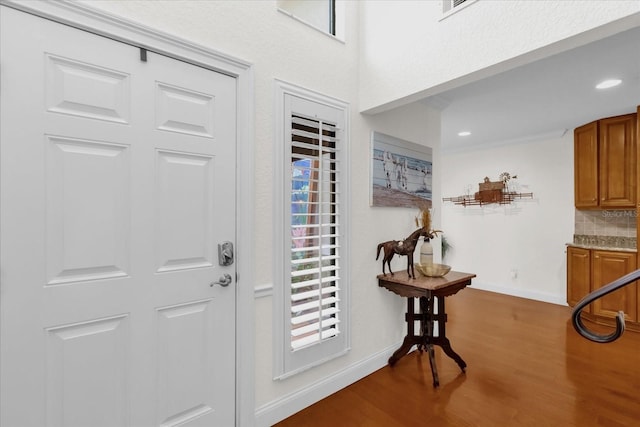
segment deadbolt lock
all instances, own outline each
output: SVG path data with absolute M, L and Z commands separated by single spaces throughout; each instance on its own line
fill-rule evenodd
M 233 264 L 234 260 L 234 256 L 233 243 L 229 241 L 226 241 L 218 244 L 219 266 L 229 266 Z

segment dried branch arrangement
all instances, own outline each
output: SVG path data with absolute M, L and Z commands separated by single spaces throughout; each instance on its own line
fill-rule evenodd
M 438 234 L 443 232 L 440 230 L 434 230 L 430 227 L 432 226 L 431 221 L 431 214 L 430 210 L 426 204 L 422 204 L 418 206 L 420 210 L 419 215 L 415 219 L 416 226 L 421 227 L 428 235 L 430 239 L 436 237 Z

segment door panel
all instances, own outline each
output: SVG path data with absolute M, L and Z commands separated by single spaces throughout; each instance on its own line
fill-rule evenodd
M 129 123 L 130 110 L 130 76 L 126 73 L 90 64 L 46 54 L 47 80 L 47 111 L 121 123 Z
M 47 379 L 47 425 L 101 426 L 108 427 L 127 425 L 127 403 L 130 397 L 127 385 L 127 354 L 129 338 L 129 316 L 119 316 L 111 318 L 97 320 L 47 329 Z
M 636 268 L 636 254 L 629 252 L 593 251 L 592 276 L 593 283 L 592 284 L 594 290 L 602 287 L 635 270 Z M 633 285 L 627 286 L 593 302 L 593 313 L 602 316 L 614 318 L 617 316 L 619 310 L 623 310 L 625 314 L 625 319 L 632 322 L 636 322 L 638 318 L 636 305 L 637 293 L 637 285 Z
M 600 207 L 634 208 L 636 201 L 636 186 L 637 186 L 635 153 L 636 149 L 636 117 L 634 113 L 600 120 L 599 129 L 600 163 Z
M 177 132 L 192 135 L 213 138 L 214 120 L 215 98 L 211 95 L 194 92 L 179 87 L 171 86 L 167 84 L 157 84 L 157 128 L 161 130 Z
M 124 277 L 129 274 L 130 252 L 130 187 L 131 183 L 129 147 L 126 145 L 46 135 L 46 174 L 47 248 L 47 285 Z
M 591 253 L 589 249 L 574 247 L 567 247 L 567 303 L 572 307 L 574 306 L 591 291 Z M 585 308 L 586 313 L 591 313 L 592 306 L 590 305 Z
M 235 240 L 235 139 L 236 85 L 231 77 L 149 52 L 145 63 L 139 60 L 139 49 L 2 6 L 0 44 L 1 85 L 0 218 L 2 285 L 0 334 L 1 424 L 9 426 L 69 426 L 234 425 L 235 413 L 235 284 L 225 288 L 209 284 L 225 273 L 235 277 L 235 266 L 218 266 L 216 243 Z
M 157 150 L 157 178 L 156 191 L 158 207 L 156 214 L 158 227 L 156 231 L 156 252 L 158 256 L 158 272 L 172 271 L 203 267 L 210 267 L 214 266 L 213 221 L 213 197 L 214 159 L 209 156 L 195 155 Z
M 579 127 L 574 130 L 574 203 L 577 208 L 593 208 L 598 206 L 599 200 L 598 139 L 598 122 L 596 121 Z
M 196 418 L 213 411 L 211 403 L 207 397 L 212 395 L 215 379 L 209 365 L 209 360 L 215 355 L 211 340 L 202 338 L 216 333 L 212 329 L 212 311 L 216 309 L 211 299 L 158 309 L 158 345 L 159 371 L 164 373 L 159 379 L 159 394 L 158 419 L 161 425 L 177 424 L 191 418 Z

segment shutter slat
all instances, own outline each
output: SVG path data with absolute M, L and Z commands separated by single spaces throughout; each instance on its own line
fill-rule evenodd
M 321 336 L 318 334 L 314 334 L 307 337 L 292 341 L 292 348 L 295 350 L 321 341 L 335 336 L 339 334 L 339 330 L 335 328 L 331 328 L 322 332 Z
M 291 323 L 295 325 L 310 321 L 318 318 L 318 311 L 313 313 L 307 314 L 291 317 Z M 329 307 L 322 310 L 320 314 L 321 317 L 325 317 L 332 316 L 336 314 L 340 311 L 337 307 Z
M 319 273 L 320 271 L 325 272 L 329 272 L 338 270 L 340 268 L 336 265 L 331 265 L 333 266 L 327 266 L 319 268 L 315 268 L 300 270 L 292 271 L 291 276 L 293 278 Z
M 292 115 L 292 124 L 302 125 L 308 127 L 318 127 L 318 121 L 311 118 L 307 119 L 300 115 Z M 334 129 L 339 129 L 337 125 L 327 122 L 322 121 L 324 127 L 328 127 Z
M 328 276 L 324 277 L 320 280 L 316 279 L 306 281 L 298 282 L 292 284 L 292 289 L 299 289 L 305 287 L 318 285 L 318 283 L 332 283 L 336 282 L 336 284 L 339 278 L 338 276 L 332 275 L 333 276 Z
M 316 297 L 316 298 L 321 295 L 325 295 L 330 293 L 334 293 L 338 291 L 338 288 L 334 286 L 330 286 L 326 287 L 322 287 L 321 289 L 316 289 L 309 291 L 301 292 L 292 294 L 291 298 L 292 302 L 296 302 L 305 299 Z
M 319 256 L 307 258 L 304 258 L 292 260 L 292 264 L 295 265 L 300 265 L 310 263 L 318 263 L 321 259 L 324 261 L 336 260 L 340 258 L 336 255 L 328 255 L 326 256 L 319 257 L 321 256 Z
M 315 308 L 319 308 L 319 307 L 337 303 L 340 300 L 336 297 L 332 296 L 333 297 L 324 298 L 321 300 L 317 300 L 305 303 L 294 305 L 292 304 L 291 310 L 293 314 L 294 313 L 310 310 Z M 320 310 L 315 310 L 318 311 Z
M 330 277 L 332 274 L 337 276 L 337 272 L 341 269 L 336 265 L 329 266 L 325 266 L 328 268 L 316 268 L 304 269 L 296 270 L 296 273 L 301 273 L 294 276 L 292 272 L 292 279 L 300 277 L 309 276 L 313 276 L 313 279 L 302 280 L 306 282 L 310 282 L 313 280 L 317 281 L 321 277 Z M 297 281 L 292 283 L 292 287 L 301 287 L 297 284 L 301 281 Z M 320 270 L 325 274 L 319 277 Z M 303 265 L 308 263 L 302 263 Z
M 320 150 L 322 151 L 322 154 L 329 154 L 337 152 L 337 149 L 324 145 L 320 148 L 318 144 L 313 144 L 303 140 L 297 140 L 293 139 L 292 142 L 292 146 L 295 148 L 307 150 L 313 153 Z M 298 153 L 294 151 L 292 154 L 304 155 L 308 156 L 307 159 L 312 159 L 315 157 L 307 152 L 303 153 Z
M 315 140 L 319 140 L 319 129 L 312 129 L 315 131 L 313 132 L 306 130 L 294 128 L 292 130 L 292 136 L 297 137 L 295 136 Z M 322 136 L 322 140 L 325 142 L 329 142 L 333 143 L 337 141 L 336 137 L 324 133 Z M 324 143 L 323 145 L 325 148 L 326 146 Z
M 292 331 L 292 336 L 297 337 L 310 332 L 317 331 L 320 329 L 325 329 L 328 327 L 336 325 L 339 323 L 339 320 L 335 318 L 324 319 L 322 322 L 316 322 L 296 329 Z

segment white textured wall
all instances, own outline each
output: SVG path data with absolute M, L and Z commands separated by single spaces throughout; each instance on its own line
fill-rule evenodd
M 460 206 L 446 201 L 442 209 L 442 227 L 454 248 L 446 261 L 458 270 L 476 273 L 475 286 L 498 292 L 561 304 L 566 304 L 566 273 L 565 244 L 573 240 L 574 220 L 573 193 L 573 132 L 569 131 L 561 138 L 529 142 L 443 155 L 442 195 L 448 197 L 464 194 L 470 185 L 472 194 L 478 190 L 478 185 L 486 175 L 495 182 L 503 171 L 519 177 L 512 182 L 519 184 L 521 192 L 533 192 L 534 199 L 523 199 L 511 205 Z M 517 278 L 510 276 L 515 269 Z
M 352 263 L 351 302 L 351 350 L 346 356 L 336 359 L 283 381 L 272 381 L 270 377 L 271 367 L 271 326 L 268 319 L 271 314 L 271 298 L 261 298 L 256 301 L 257 346 L 256 365 L 257 406 L 259 410 L 269 404 L 271 399 L 277 399 L 297 390 L 301 390 L 345 369 L 362 363 L 367 359 L 392 346 L 399 345 L 404 335 L 404 320 L 405 302 L 401 298 L 377 285 L 376 275 L 381 273 L 381 262 L 375 260 L 377 244 L 382 241 L 404 238 L 416 229 L 414 220 L 418 210 L 391 208 L 370 208 L 369 200 L 370 133 L 374 130 L 416 143 L 432 146 L 434 162 L 439 158 L 440 114 L 422 104 L 414 104 L 375 116 L 364 117 L 359 115 L 352 121 L 351 172 L 352 179 L 351 220 Z M 436 207 L 440 204 L 439 188 L 440 184 L 436 165 L 434 169 L 434 203 Z M 391 267 L 396 271 L 406 268 L 406 257 L 395 257 Z M 434 224 L 438 224 L 439 216 L 437 212 L 434 216 Z
M 255 138 L 255 287 L 267 287 L 272 284 L 272 205 L 273 194 L 274 78 L 280 79 L 351 103 L 351 139 L 353 283 L 351 289 L 352 349 L 347 355 L 283 381 L 272 381 L 272 297 L 258 298 L 255 305 L 256 341 L 256 403 L 258 410 L 271 406 L 367 360 L 401 341 L 404 306 L 400 298 L 377 286 L 375 276 L 381 269 L 374 256 L 377 242 L 406 236 L 413 228 L 414 211 L 407 209 L 369 207 L 370 132 L 374 130 L 434 147 L 434 225 L 441 225 L 456 247 L 456 241 L 466 242 L 455 249 L 449 262 L 456 267 L 476 272 L 480 281 L 545 296 L 559 296 L 563 291 L 563 243 L 571 238 L 573 213 L 571 205 L 571 147 L 568 138 L 464 154 L 452 154 L 441 159 L 439 114 L 422 104 L 414 104 L 382 114 L 362 116 L 359 112 L 441 84 L 454 77 L 461 76 L 638 10 L 638 2 L 592 1 L 533 2 L 481 1 L 467 8 L 467 19 L 461 12 L 438 24 L 440 1 L 384 2 L 347 1 L 344 42 L 333 39 L 277 11 L 277 1 L 269 1 L 112 1 L 82 0 L 86 4 L 103 9 L 142 24 L 251 62 L 254 74 Z M 536 202 L 523 204 L 521 212 L 511 214 L 501 211 L 480 215 L 444 207 L 442 217 L 438 208 L 441 195 L 457 194 L 462 187 L 492 173 L 498 174 L 504 170 L 515 171 L 536 195 Z M 508 282 L 508 271 L 514 266 L 520 271 L 517 283 Z M 361 38 L 367 39 L 363 49 L 359 49 Z M 395 269 L 401 268 L 403 260 L 397 259 Z M 548 262 L 535 262 L 538 255 Z M 579 13 L 568 14 L 576 6 Z
M 404 301 L 378 286 L 375 276 L 379 273 L 380 265 L 375 259 L 375 248 L 380 241 L 404 237 L 414 230 L 413 219 L 417 212 L 410 209 L 373 209 L 369 207 L 369 193 L 370 133 L 375 130 L 417 143 L 427 143 L 434 148 L 434 158 L 439 155 L 439 113 L 419 104 L 377 116 L 364 117 L 358 113 L 358 2 L 345 2 L 346 21 L 344 41 L 336 40 L 277 11 L 277 1 L 90 1 L 83 2 L 140 23 L 248 61 L 253 64 L 255 83 L 255 217 L 255 286 L 260 288 L 272 286 L 272 224 L 273 176 L 280 171 L 273 171 L 274 105 L 274 79 L 280 79 L 351 103 L 351 115 L 352 237 L 352 253 L 351 316 L 352 334 L 351 351 L 345 356 L 282 381 L 272 381 L 272 299 L 269 295 L 257 299 L 255 305 L 256 343 L 256 369 L 255 388 L 256 406 L 259 411 L 293 395 L 358 364 L 400 342 L 403 336 Z M 434 192 L 438 195 L 438 175 L 434 179 Z
M 360 93 L 361 111 L 379 111 L 425 94 L 431 95 L 473 80 L 518 66 L 563 50 L 578 46 L 628 28 L 640 18 L 640 2 L 636 0 L 558 0 L 548 1 L 480 0 L 443 20 L 439 20 L 443 15 L 441 1 L 396 1 L 382 0 L 362 2 L 362 36 Z

